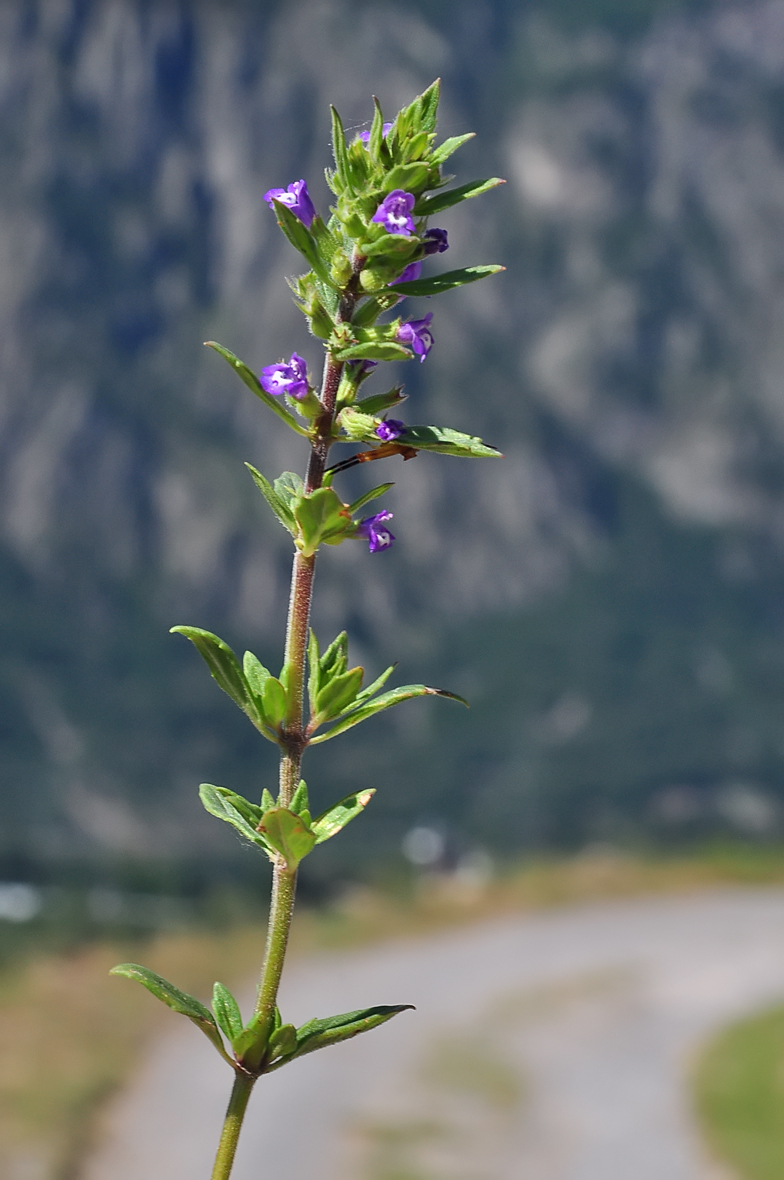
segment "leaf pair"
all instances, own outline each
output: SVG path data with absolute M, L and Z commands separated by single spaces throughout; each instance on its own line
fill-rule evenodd
M 293 872 L 301 861 L 314 847 L 335 835 L 364 810 L 376 790 L 370 789 L 353 793 L 338 801 L 313 820 L 310 816 L 306 785 L 302 780 L 289 808 L 276 805 L 266 790 L 260 807 L 227 788 L 201 783 L 199 793 L 202 804 L 209 813 L 234 827 L 244 839 L 260 848 L 274 861 L 282 858 L 289 870 Z
M 346 631 L 341 632 L 321 656 L 316 634 L 311 630 L 308 651 L 310 720 L 306 731 L 311 745 L 325 741 L 384 710 L 405 700 L 427 695 L 443 696 L 467 705 L 463 698 L 447 691 L 422 685 L 407 685 L 376 696 L 394 670 L 395 665 L 388 667 L 376 680 L 363 690 L 362 685 L 364 670 L 360 667 L 348 670 L 348 639 Z M 317 737 L 311 736 L 322 724 L 335 721 L 331 729 Z M 374 489 L 379 495 L 381 489 Z
M 171 628 L 171 633 L 179 633 L 191 640 L 207 664 L 214 679 L 249 718 L 256 728 L 270 741 L 278 742 L 279 730 L 286 716 L 288 704 L 287 695 L 284 685 L 285 668 L 280 680 L 273 676 L 250 651 L 246 652 L 241 667 L 233 650 L 221 639 L 212 633 L 195 627 L 179 625 Z

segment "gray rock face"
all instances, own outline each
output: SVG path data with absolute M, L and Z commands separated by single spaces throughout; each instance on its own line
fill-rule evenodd
M 298 347 L 317 368 L 318 343 L 305 343 L 282 279 L 296 264 L 261 197 L 267 187 L 307 175 L 318 205 L 326 206 L 327 106 L 333 100 L 351 127 L 368 120 L 373 90 L 391 112 L 440 73 L 444 75 L 444 134 L 475 126 L 481 138 L 457 157 L 461 176 L 507 174 L 508 188 L 448 215 L 451 266 L 499 260 L 508 273 L 443 300 L 435 320 L 436 348 L 424 369 L 408 365 L 409 416 L 479 432 L 506 452 L 504 463 L 464 463 L 421 456 L 389 498 L 401 541 L 393 556 L 370 561 L 360 547 L 345 546 L 321 563 L 317 625 L 326 632 L 352 620 L 368 648 L 395 627 L 409 646 L 428 647 L 423 625 L 436 602 L 443 621 L 534 602 L 603 552 L 607 524 L 594 504 L 597 485 L 627 471 L 648 484 L 677 518 L 780 540 L 784 510 L 780 477 L 784 400 L 780 389 L 784 196 L 784 6 L 779 0 L 715 7 L 654 22 L 631 38 L 589 21 L 577 30 L 503 2 L 453 9 L 448 20 L 396 6 L 301 0 L 286 5 L 98 3 L 11 1 L 0 10 L 0 325 L 0 530 L 10 619 L 4 679 L 14 791 L 34 767 L 41 800 L 60 794 L 64 823 L 87 829 L 83 792 L 119 807 L 152 773 L 184 791 L 198 742 L 174 770 L 173 733 L 196 710 L 209 748 L 222 748 L 207 695 L 189 683 L 191 666 L 154 637 L 181 619 L 277 646 L 286 596 L 288 546 L 243 472 L 244 458 L 270 472 L 302 465 L 302 455 L 200 341 L 217 337 L 257 368 Z M 118 732 L 150 732 L 148 753 L 116 754 Z M 6 831 L 28 823 L 11 803 Z M 39 821 L 50 834 L 55 815 L 43 801 Z

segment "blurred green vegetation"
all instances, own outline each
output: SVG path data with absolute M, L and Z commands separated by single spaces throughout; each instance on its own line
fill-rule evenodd
M 784 1173 L 784 1004 L 734 1024 L 718 1034 L 701 1054 L 694 1076 L 696 1106 L 706 1138 L 717 1156 L 732 1167 L 741 1180 L 779 1180 Z

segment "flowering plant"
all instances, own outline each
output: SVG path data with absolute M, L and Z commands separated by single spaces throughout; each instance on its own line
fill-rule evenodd
M 427 228 L 428 218 L 503 182 L 496 177 L 447 190 L 441 166 L 471 135 L 434 143 L 439 92 L 438 81 L 386 123 L 377 101 L 371 129 L 348 142 L 337 111 L 332 111 L 334 170 L 326 175 L 336 201 L 327 222 L 319 215 L 303 179 L 264 194 L 283 232 L 310 268 L 290 283 L 312 335 L 325 342 L 324 372 L 318 394 L 309 381 L 306 361 L 298 354 L 262 368 L 260 377 L 223 346 L 208 342 L 234 369 L 256 397 L 310 446 L 306 478 L 287 471 L 272 482 L 248 463 L 249 472 L 273 513 L 293 538 L 294 558 L 283 667 L 276 677 L 249 651 L 241 662 L 223 639 L 191 625 L 172 628 L 193 642 L 217 682 L 263 736 L 280 748 L 280 772 L 277 798 L 265 787 L 259 805 L 227 788 L 202 783 L 199 794 L 206 811 L 230 825 L 272 862 L 273 885 L 264 958 L 254 1013 L 245 1021 L 235 998 L 222 983 L 215 984 L 211 1009 L 141 965 L 121 964 L 113 972 L 137 980 L 172 1009 L 194 1021 L 234 1071 L 234 1082 L 212 1180 L 229 1177 L 247 1101 L 257 1079 L 308 1053 L 349 1038 L 385 1022 L 411 1005 L 384 1005 L 313 1020 L 298 1028 L 285 1022 L 278 1009 L 277 998 L 293 910 L 298 864 L 363 812 L 375 791 L 355 791 L 314 818 L 300 770 L 305 748 L 333 738 L 402 701 L 432 694 L 467 703 L 450 692 L 416 683 L 381 692 L 394 667 L 363 689 L 364 668 L 348 668 L 348 639 L 344 631 L 323 650 L 309 624 L 316 556 L 320 546 L 364 538 L 372 555 L 389 548 L 396 539 L 387 526 L 393 515 L 388 509 L 358 519 L 359 510 L 394 486 L 384 483 L 346 504 L 332 483 L 341 472 L 355 464 L 400 454 L 407 460 L 424 450 L 462 457 L 496 457 L 500 452 L 476 438 L 445 427 L 408 424 L 385 414 L 406 400 L 401 387 L 359 398 L 360 387 L 382 361 L 426 360 L 434 344 L 431 311 L 420 319 L 381 318 L 404 298 L 433 296 L 499 272 L 500 266 L 475 266 L 421 278 L 423 262 L 449 248 L 445 229 Z M 334 444 L 372 444 L 328 468 L 328 455 Z

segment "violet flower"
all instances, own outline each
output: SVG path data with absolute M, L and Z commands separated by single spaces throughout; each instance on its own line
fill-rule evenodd
M 359 139 L 366 145 L 368 145 L 371 132 L 367 130 L 359 133 Z M 382 137 L 386 137 L 394 122 L 384 122 L 382 126 Z
M 396 278 L 390 281 L 388 285 L 390 286 L 395 284 L 417 280 L 421 276 L 422 264 L 420 261 L 414 261 L 406 266 L 403 272 Z
M 370 552 L 374 553 L 389 548 L 395 539 L 394 535 L 384 526 L 387 521 L 393 519 L 393 512 L 383 511 L 370 517 L 364 519 L 359 523 L 357 534 L 368 539 Z
M 393 190 L 384 199 L 379 206 L 371 221 L 382 224 L 388 233 L 409 236 L 414 235 L 416 227 L 410 214 L 414 207 L 416 200 L 415 196 L 402 190 Z
M 382 441 L 387 442 L 394 441 L 404 433 L 406 426 L 403 421 L 394 419 L 387 419 L 379 424 L 375 429 L 375 433 Z
M 265 367 L 262 371 L 260 381 L 262 388 L 268 393 L 274 396 L 286 394 L 300 401 L 307 396 L 309 389 L 308 385 L 306 361 L 296 353 L 292 353 L 289 363 L 282 362 Z
M 399 327 L 396 338 L 398 342 L 411 349 L 419 358 L 422 364 L 435 342 L 429 328 L 434 313 L 430 312 L 422 319 L 405 322 Z
M 288 207 L 295 216 L 309 229 L 316 215 L 316 210 L 310 197 L 305 180 L 301 179 L 290 184 L 287 189 L 277 188 L 272 188 L 265 193 L 263 198 L 274 212 L 274 204 L 275 200 Z
M 423 237 L 424 254 L 428 255 L 444 252 L 449 247 L 447 231 L 439 228 L 434 228 L 426 231 Z

